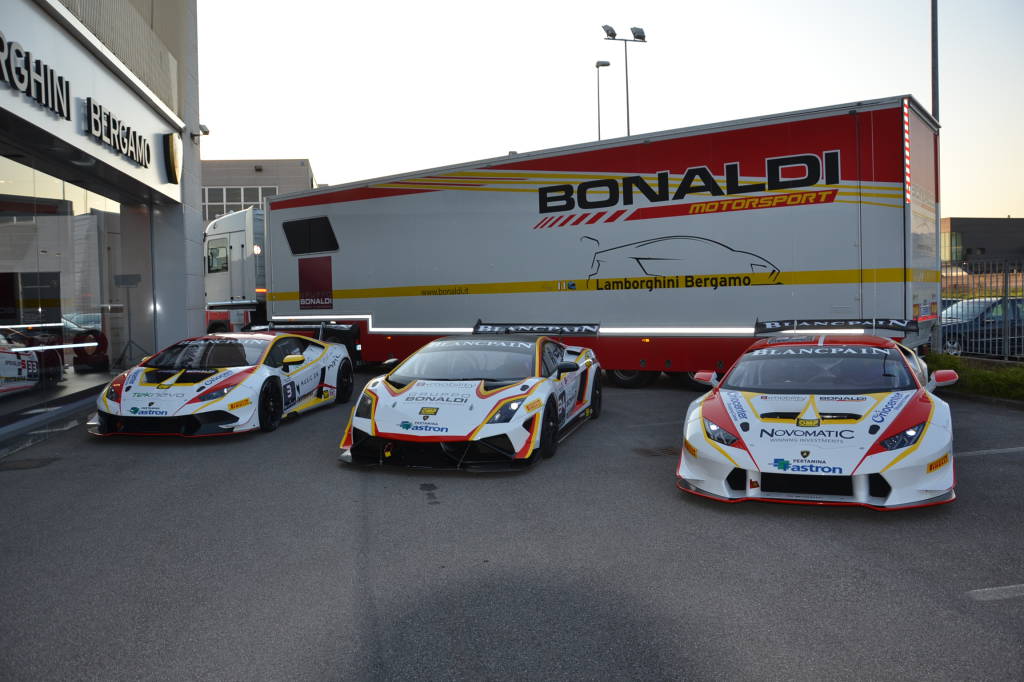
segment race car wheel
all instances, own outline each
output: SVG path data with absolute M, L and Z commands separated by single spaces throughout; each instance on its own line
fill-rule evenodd
M 336 383 L 337 392 L 336 390 L 335 402 L 339 404 L 348 402 L 352 395 L 354 382 L 352 364 L 347 360 L 343 360 L 339 366 Z
M 590 419 L 596 419 L 601 415 L 603 394 L 602 390 L 601 377 L 599 372 L 595 372 L 591 391 L 590 402 Z
M 541 437 L 540 454 L 545 459 L 553 457 L 556 453 L 558 445 L 558 419 L 557 410 L 553 402 L 549 402 L 546 407 L 543 417 L 541 432 Z
M 267 380 L 261 387 L 258 405 L 259 428 L 263 431 L 267 432 L 275 430 L 280 425 L 283 409 L 283 402 L 280 388 L 275 382 Z
M 660 373 L 658 372 L 635 370 L 607 370 L 609 381 L 615 385 L 628 388 L 637 388 L 645 386 L 653 382 Z

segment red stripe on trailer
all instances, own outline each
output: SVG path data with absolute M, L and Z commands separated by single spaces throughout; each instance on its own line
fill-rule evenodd
M 602 211 L 595 214 L 591 218 L 586 224 L 593 224 L 599 221 L 602 217 L 606 215 L 607 212 Z
M 902 130 L 902 107 L 896 102 L 890 108 L 781 123 L 758 125 L 720 132 L 696 131 L 689 136 L 612 147 L 585 152 L 576 151 L 549 158 L 529 159 L 491 166 L 495 169 L 583 172 L 604 172 L 617 174 L 640 174 L 666 170 L 675 175 L 682 175 L 690 166 L 707 165 L 715 175 L 724 175 L 724 163 L 739 162 L 744 175 L 763 175 L 766 159 L 800 153 L 820 153 L 829 150 L 840 150 L 841 178 L 846 181 L 883 182 L 902 182 L 902 159 L 890 151 L 901 146 Z M 858 137 L 862 141 L 861 148 L 869 154 L 862 158 L 858 150 Z
M 565 225 L 569 223 L 575 216 L 571 214 L 567 216 L 566 215 L 565 219 L 560 222 L 559 222 L 557 226 L 560 227 Z
M 362 200 L 439 191 L 437 190 L 411 189 L 390 189 L 369 187 L 345 190 L 341 190 L 291 199 L 287 199 L 271 202 L 270 209 L 274 210 Z
M 581 215 L 580 216 L 580 217 L 572 223 L 573 226 L 578 225 L 584 221 L 590 214 L 589 213 L 585 213 Z
M 623 215 L 628 211 L 625 210 L 619 210 L 612 213 L 605 221 L 606 223 L 615 221 L 619 219 Z

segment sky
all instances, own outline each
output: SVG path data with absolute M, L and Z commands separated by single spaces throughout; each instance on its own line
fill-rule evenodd
M 927 110 L 932 110 L 930 0 L 745 0 L 691 1 L 517 0 L 513 2 L 300 0 L 198 0 L 200 118 L 212 133 L 201 140 L 203 159 L 308 158 L 318 182 L 332 185 L 597 140 L 599 77 L 602 139 L 626 135 L 624 43 L 605 40 L 604 23 L 629 38 L 631 26 L 643 27 L 648 42 L 628 45 L 630 130 L 632 135 L 911 93 Z M 941 124 L 941 212 L 944 217 L 1024 217 L 1024 122 L 1024 3 L 1020 0 L 939 0 L 939 117 Z M 596 60 L 612 62 L 598 73 Z

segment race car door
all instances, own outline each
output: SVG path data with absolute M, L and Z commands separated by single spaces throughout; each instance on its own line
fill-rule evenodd
M 324 365 L 322 361 L 325 353 L 325 347 L 309 339 L 297 337 L 284 337 L 276 340 L 264 364 L 279 370 L 282 381 L 283 407 L 286 413 L 314 395 L 323 381 Z M 289 355 L 302 355 L 307 360 L 302 365 L 285 367 L 282 360 Z
M 565 425 L 571 414 L 580 379 L 579 372 L 565 373 L 559 378 L 557 368 L 565 354 L 565 347 L 547 338 L 543 343 L 541 350 L 542 374 L 551 379 L 557 406 L 560 427 Z

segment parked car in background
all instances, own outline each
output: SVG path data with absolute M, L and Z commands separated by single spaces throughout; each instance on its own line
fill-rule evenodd
M 943 352 L 954 355 L 965 353 L 989 355 L 1004 355 L 1019 356 L 1024 354 L 1024 297 L 983 297 L 962 300 L 941 311 L 942 335 L 943 339 L 942 346 Z

